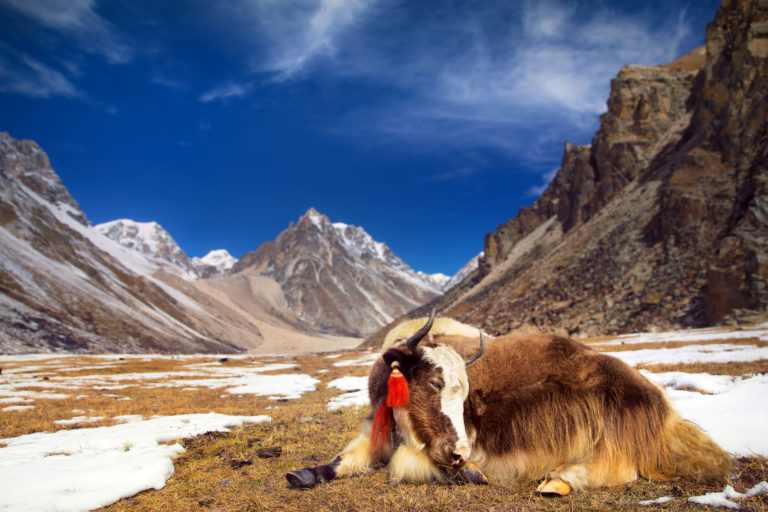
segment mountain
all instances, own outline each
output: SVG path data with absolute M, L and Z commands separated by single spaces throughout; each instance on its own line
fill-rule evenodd
M 430 274 L 420 271 L 416 271 L 416 274 L 420 279 L 431 287 L 437 290 L 444 291 L 447 283 L 451 280 L 451 276 L 446 275 L 441 273 Z
M 269 277 L 241 275 L 235 276 L 224 275 L 192 281 L 181 279 L 179 270 L 168 271 L 177 252 L 170 237 L 160 236 L 161 243 L 153 237 L 160 231 L 151 226 L 149 240 L 155 244 L 152 254 L 144 255 L 139 251 L 126 248 L 96 230 L 53 170 L 45 153 L 34 142 L 17 140 L 0 132 L 0 353 L 51 352 L 235 352 L 247 350 L 259 352 L 280 353 L 346 347 L 352 340 L 326 336 L 299 320 L 288 308 L 279 285 Z M 167 261 L 159 261 L 160 253 Z
M 271 277 L 281 285 L 289 307 L 299 318 L 323 331 L 348 336 L 360 336 L 369 334 L 404 313 L 438 296 L 441 290 L 421 277 L 391 251 L 387 245 L 376 241 L 362 228 L 342 223 L 331 223 L 328 217 L 311 208 L 299 219 L 278 235 L 276 240 L 264 243 L 256 251 L 245 254 L 232 268 L 232 274 L 242 273 Z
M 706 45 L 671 63 L 657 67 L 626 66 L 612 82 L 608 108 L 589 146 L 565 145 L 561 168 L 540 198 L 486 236 L 478 270 L 438 299 L 411 314 L 419 316 L 435 305 L 440 313 L 483 328 L 490 333 L 505 333 L 525 325 L 582 335 L 703 326 L 742 321 L 764 321 L 768 307 L 768 12 L 760 1 L 723 2 L 706 31 Z M 376 345 L 375 335 L 365 343 Z
M 451 277 L 443 284 L 442 289 L 444 291 L 448 291 L 465 280 L 478 269 L 480 260 L 484 255 L 483 251 L 476 256 L 469 260 L 455 275 Z
M 186 279 L 208 278 L 223 273 L 231 268 L 236 260 L 225 250 L 212 251 L 203 258 L 189 258 L 173 238 L 170 233 L 156 222 L 138 222 L 128 219 L 120 219 L 93 226 L 96 230 L 111 239 L 128 248 L 139 252 L 146 258 L 160 265 L 167 271 L 177 274 Z
M 190 260 L 186 254 L 178 245 L 168 232 L 155 222 L 137 222 L 127 219 L 121 219 L 93 226 L 97 231 L 127 248 L 135 250 L 148 259 L 168 268 L 181 271 L 181 276 L 193 280 L 197 275 L 191 264 Z
M 224 273 L 230 270 L 238 260 L 231 255 L 226 249 L 220 249 L 216 250 L 213 250 L 201 258 L 196 257 L 192 258 L 192 262 L 195 267 L 200 268 L 208 266 L 215 268 L 217 273 Z

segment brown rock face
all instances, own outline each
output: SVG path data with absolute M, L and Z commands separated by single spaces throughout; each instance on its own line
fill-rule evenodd
M 550 331 L 565 327 L 570 333 L 593 334 L 706 325 L 742 319 L 750 321 L 765 315 L 768 299 L 768 5 L 765 0 L 724 0 L 707 31 L 707 44 L 672 63 L 656 67 L 628 66 L 612 81 L 608 109 L 589 147 L 566 144 L 561 168 L 541 198 L 485 237 L 485 255 L 476 276 L 434 303 L 441 313 L 501 334 L 528 323 Z

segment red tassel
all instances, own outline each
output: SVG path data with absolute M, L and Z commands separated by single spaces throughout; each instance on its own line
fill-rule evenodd
M 372 427 L 371 436 L 371 453 L 374 460 L 377 460 L 382 451 L 386 442 L 388 432 L 390 428 L 393 417 L 391 409 L 384 403 L 382 403 L 376 413 Z
M 394 368 L 392 371 L 388 381 L 388 394 L 386 402 L 387 406 L 392 407 L 403 407 L 408 403 L 409 397 L 409 393 L 408 382 L 398 368 Z

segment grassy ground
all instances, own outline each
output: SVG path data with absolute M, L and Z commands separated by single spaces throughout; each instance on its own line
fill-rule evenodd
M 385 468 L 368 475 L 338 480 L 305 492 L 289 488 L 284 476 L 287 471 L 329 462 L 356 435 L 360 419 L 368 413 L 367 407 L 350 407 L 331 412 L 326 410 L 325 401 L 344 392 L 326 387 L 328 381 L 343 376 L 367 375 L 368 366 L 336 367 L 331 363 L 359 358 L 363 353 L 346 353 L 332 360 L 321 354 L 275 359 L 261 358 L 218 362 L 216 358 L 129 360 L 94 369 L 77 368 L 104 365 L 104 359 L 85 357 L 67 361 L 66 367 L 46 370 L 44 361 L 35 372 L 30 390 L 46 390 L 73 394 L 69 399 L 35 399 L 36 409 L 0 414 L 0 439 L 37 431 L 111 424 L 113 420 L 77 425 L 57 425 L 52 420 L 73 417 L 83 410 L 85 415 L 112 417 L 125 414 L 160 415 L 216 411 L 220 413 L 246 415 L 268 414 L 274 421 L 237 428 L 230 433 L 209 433 L 182 441 L 188 451 L 175 461 L 176 473 L 162 490 L 146 491 L 102 509 L 112 511 L 209 511 L 313 510 L 317 511 L 398 510 L 428 511 L 447 510 L 487 511 L 542 510 L 547 511 L 640 509 L 645 510 L 705 510 L 709 508 L 688 503 L 686 497 L 723 490 L 723 483 L 709 484 L 687 479 L 659 483 L 641 480 L 624 487 L 579 493 L 563 498 L 544 498 L 535 492 L 536 483 L 525 483 L 511 487 L 497 486 L 389 485 Z M 294 369 L 272 373 L 304 372 L 322 381 L 314 392 L 304 394 L 301 399 L 278 401 L 252 395 L 231 395 L 220 389 L 136 386 L 118 390 L 85 388 L 51 390 L 41 385 L 56 381 L 59 376 L 107 375 L 134 372 L 177 372 L 202 363 L 214 363 L 234 367 L 254 364 L 291 363 Z M 764 458 L 740 459 L 738 475 L 730 483 L 742 492 L 768 477 L 768 467 Z M 742 510 L 768 510 L 768 495 L 743 501 Z M 743 375 L 747 370 L 738 365 L 720 365 L 717 373 Z M 641 507 L 638 502 L 665 496 L 676 498 L 667 504 Z M 664 370 L 703 371 L 679 365 Z M 768 365 L 764 360 L 754 365 L 764 372 Z M 14 363 L 5 363 L 3 368 L 13 369 Z

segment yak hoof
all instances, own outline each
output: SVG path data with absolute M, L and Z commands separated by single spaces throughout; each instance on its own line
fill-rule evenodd
M 471 483 L 476 484 L 487 485 L 488 481 L 484 474 L 479 469 L 474 463 L 469 463 L 459 469 L 451 469 L 444 472 L 445 476 L 449 483 L 457 485 L 463 485 Z
M 488 480 L 485 476 L 476 465 L 472 463 L 468 463 L 465 467 L 463 472 L 469 482 L 475 484 L 488 485 Z
M 285 475 L 287 480 L 291 486 L 301 489 L 309 489 L 317 485 L 317 480 L 315 475 L 307 469 L 298 470 L 290 472 Z
M 567 496 L 572 491 L 570 484 L 558 477 L 550 480 L 545 480 L 538 486 L 537 491 L 543 495 L 556 496 Z

